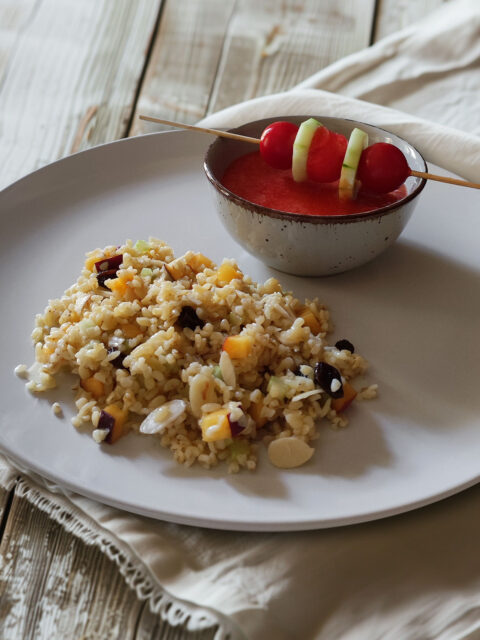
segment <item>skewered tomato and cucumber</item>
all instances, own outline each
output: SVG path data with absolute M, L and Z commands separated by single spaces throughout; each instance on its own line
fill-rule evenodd
M 357 178 L 362 190 L 379 195 L 393 191 L 402 185 L 411 173 L 404 154 L 394 145 L 381 142 L 368 146 L 368 135 L 359 128 L 354 128 L 348 141 L 343 135 L 330 131 L 314 118 L 309 118 L 298 127 L 292 123 L 284 121 L 274 122 L 263 131 L 260 141 L 260 155 L 267 164 L 276 169 L 287 169 L 291 167 L 293 179 L 297 182 L 302 182 L 308 179 L 318 183 L 326 183 L 338 180 L 340 196 L 353 198 L 356 194 L 355 183 Z
M 354 128 L 348 140 L 344 135 L 332 131 L 311 117 L 299 126 L 287 121 L 274 122 L 265 128 L 259 141 L 259 151 L 240 156 L 228 166 L 222 178 L 222 184 L 231 191 L 246 200 L 271 209 L 306 215 L 334 216 L 361 213 L 378 209 L 394 203 L 408 195 L 404 183 L 411 171 L 401 150 L 389 143 L 376 143 L 368 146 L 368 135 L 359 128 Z
M 344 136 L 329 130 L 311 117 L 299 127 L 288 121 L 273 122 L 264 129 L 261 139 L 233 131 L 225 131 L 163 119 L 141 114 L 140 119 L 173 127 L 201 132 L 245 143 L 260 145 L 260 152 L 243 155 L 234 160 L 221 178 L 222 184 L 234 194 L 251 203 L 282 212 L 324 216 L 337 216 L 374 211 L 395 203 L 408 195 L 404 183 L 409 176 L 472 188 L 480 189 L 480 184 L 409 168 L 407 161 L 401 150 L 389 143 L 377 143 L 367 147 L 366 134 L 359 129 L 354 130 L 348 141 Z M 292 171 L 295 176 L 300 177 L 301 181 L 292 180 Z

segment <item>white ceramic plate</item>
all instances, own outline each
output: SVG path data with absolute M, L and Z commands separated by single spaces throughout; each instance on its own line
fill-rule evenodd
M 355 523 L 395 514 L 432 502 L 476 483 L 480 476 L 480 342 L 477 331 L 480 314 L 479 192 L 433 183 L 427 185 L 410 224 L 399 242 L 376 261 L 354 271 L 324 279 L 298 278 L 276 273 L 245 253 L 224 231 L 214 213 L 202 167 L 203 154 L 210 140 L 201 134 L 177 132 L 140 137 L 106 145 L 62 160 L 26 177 L 0 193 L 1 239 L 0 255 L 2 315 L 0 448 L 12 459 L 62 486 L 123 509 L 174 522 L 237 530 L 300 530 Z M 65 419 L 54 418 L 50 404 L 58 392 L 34 398 L 12 371 L 18 363 L 30 363 L 34 357 L 30 337 L 35 313 L 42 311 L 48 299 L 58 296 L 77 278 L 86 250 L 151 235 L 167 240 L 179 255 L 187 249 L 200 250 L 219 262 L 224 256 L 236 257 L 243 270 L 261 281 L 273 274 L 298 296 L 318 296 L 331 308 L 337 331 L 332 339 L 347 338 L 372 362 L 369 379 L 380 383 L 380 398 L 374 402 L 358 403 L 349 410 L 350 427 L 337 432 L 322 424 L 313 461 L 298 470 L 282 472 L 261 459 L 257 472 L 228 476 L 223 468 L 211 472 L 178 466 L 166 451 L 147 438 L 130 435 L 112 447 L 96 445 L 88 433 L 79 433 L 70 425 L 71 405 L 64 401 Z

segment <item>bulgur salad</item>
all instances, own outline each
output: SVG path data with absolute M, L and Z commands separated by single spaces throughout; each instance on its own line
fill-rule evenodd
M 78 280 L 61 298 L 49 301 L 44 313 L 38 315 L 32 336 L 35 346 L 35 362 L 29 370 L 21 364 L 16 373 L 28 377 L 27 387 L 33 392 L 43 392 L 56 386 L 56 375 L 65 370 L 77 375 L 74 427 L 90 427 L 95 442 L 113 444 L 129 431 L 155 438 L 171 451 L 176 462 L 189 466 L 196 462 L 208 469 L 223 461 L 231 472 L 256 468 L 258 445 L 265 443 L 271 463 L 281 468 L 298 467 L 311 457 L 319 419 L 324 418 L 336 427 L 346 426 L 345 408 L 355 399 L 376 397 L 376 384 L 357 391 L 351 382 L 366 371 L 367 364 L 347 339 L 330 346 L 326 338 L 331 329 L 329 311 L 316 299 L 302 302 L 284 290 L 274 277 L 260 285 L 244 274 L 234 260 L 225 259 L 219 267 L 203 254 L 190 251 L 177 259 L 165 242 L 153 239 L 90 251 Z M 55 402 L 54 413 L 62 415 L 61 407 Z

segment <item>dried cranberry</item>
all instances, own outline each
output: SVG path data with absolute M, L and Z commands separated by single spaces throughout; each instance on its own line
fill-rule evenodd
M 231 432 L 232 437 L 234 438 L 238 436 L 244 431 L 245 427 L 241 425 L 238 421 L 234 421 L 230 420 L 230 418 L 228 415 L 229 424 Z
M 115 422 L 115 418 L 110 414 L 106 411 L 102 410 L 100 414 L 100 417 L 98 422 L 97 429 L 107 430 L 108 432 L 104 442 L 110 443 Z
M 236 421 L 232 421 L 231 423 L 230 421 L 230 426 L 232 437 L 234 438 L 238 436 L 243 432 L 245 427 L 244 428 L 241 424 Z
M 178 324 L 183 328 L 188 328 L 192 330 L 198 327 L 203 328 L 205 323 L 198 316 L 194 308 L 190 306 L 184 306 L 181 311 L 177 320 Z
M 101 272 L 97 274 L 96 278 L 97 278 L 98 285 L 103 288 L 109 290 L 105 283 L 105 281 L 109 279 L 113 279 L 116 277 L 117 269 L 109 269 L 111 270 L 106 270 Z
M 316 383 L 329 395 L 335 399 L 343 397 L 344 393 L 340 373 L 335 367 L 325 362 L 318 362 L 315 366 L 314 373 Z M 336 386 L 340 385 L 337 389 L 332 390 L 332 383 Z M 338 383 L 333 383 L 336 379 Z
M 96 262 L 95 267 L 97 271 L 97 279 L 99 286 L 105 289 L 109 289 L 105 284 L 106 280 L 115 278 L 118 270 L 123 260 L 123 254 L 119 254 L 109 258 L 105 258 Z
M 353 354 L 355 349 L 353 344 L 349 341 L 345 339 L 341 339 L 343 340 L 340 340 L 335 343 L 335 347 L 339 350 L 345 350 L 349 351 Z
M 127 355 L 126 353 L 120 353 L 117 357 L 112 360 L 110 360 L 110 364 L 117 368 L 127 369 L 123 363 L 123 362 Z M 107 349 L 107 353 L 113 353 L 114 351 L 118 351 L 118 349 L 114 347 L 110 347 Z
M 123 259 L 123 254 L 118 254 L 108 258 L 104 258 L 100 260 L 95 263 L 95 267 L 98 273 L 111 270 L 117 270 L 122 263 Z

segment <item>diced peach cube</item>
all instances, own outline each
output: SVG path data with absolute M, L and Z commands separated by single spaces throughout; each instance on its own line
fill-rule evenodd
M 206 442 L 212 442 L 232 437 L 232 435 L 228 418 L 228 411 L 224 409 L 220 409 L 204 416 L 200 421 L 200 425 L 202 432 L 202 439 Z
M 106 281 L 106 286 L 111 290 L 121 296 L 124 296 L 128 289 L 127 283 L 133 279 L 133 274 L 127 272 L 112 280 Z
M 305 308 L 299 315 L 304 321 L 305 326 L 309 327 L 313 335 L 317 335 L 323 330 L 318 320 L 313 313 L 309 308 Z
M 213 262 L 207 257 L 201 253 L 193 253 L 187 257 L 186 261 L 189 267 L 191 267 L 195 272 L 199 272 L 206 268 L 213 268 L 214 266 Z
M 331 406 L 337 413 L 344 411 L 352 402 L 355 398 L 357 394 L 356 390 L 350 383 L 346 381 L 343 385 L 344 396 L 341 398 L 332 399 Z
M 118 440 L 123 434 L 123 427 L 127 418 L 128 414 L 128 410 L 122 409 L 116 404 L 111 404 L 104 407 L 104 411 L 114 418 L 114 425 L 112 430 L 106 440 L 111 444 L 112 444 Z
M 83 389 L 91 394 L 97 400 L 105 394 L 105 388 L 103 382 L 92 376 L 88 378 L 81 380 L 81 385 Z
M 248 335 L 234 335 L 226 338 L 223 344 L 222 349 L 227 352 L 231 359 L 242 359 L 247 357 L 251 352 L 253 345 L 253 338 Z
M 232 265 L 228 263 L 224 263 L 218 268 L 216 276 L 217 283 L 222 284 L 226 284 L 230 283 L 234 279 L 242 279 L 242 273 Z

